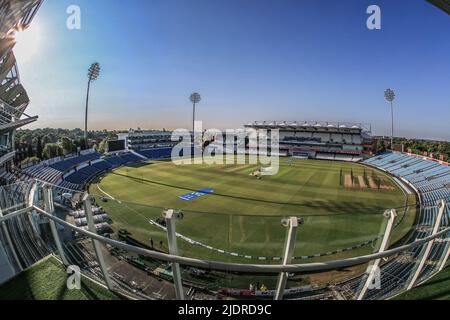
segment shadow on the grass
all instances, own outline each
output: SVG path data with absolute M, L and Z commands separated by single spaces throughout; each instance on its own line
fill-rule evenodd
M 308 208 L 322 209 L 332 213 L 330 214 L 311 214 L 310 216 L 319 216 L 339 215 L 358 214 L 365 215 L 372 214 L 377 215 L 383 212 L 386 208 L 378 206 L 370 206 L 359 204 L 361 203 L 356 204 L 352 202 L 332 201 L 329 200 L 325 201 L 308 201 L 300 203 L 276 201 L 272 200 L 262 199 L 232 195 L 218 193 L 214 193 L 209 196 L 218 197 L 223 197 L 254 202 L 280 205 L 292 207 L 292 210 Z M 141 177 L 136 177 L 130 176 L 116 172 L 112 172 L 112 174 L 126 178 L 142 184 L 150 184 L 162 186 L 190 192 L 195 192 L 199 190 L 180 186 L 169 184 L 148 179 Z M 305 217 L 309 214 L 301 214 L 301 215 Z M 300 214 L 300 211 L 297 213 L 293 212 L 293 214 Z M 213 213 L 211 212 L 202 212 L 205 213 Z M 216 214 L 222 214 L 221 212 Z

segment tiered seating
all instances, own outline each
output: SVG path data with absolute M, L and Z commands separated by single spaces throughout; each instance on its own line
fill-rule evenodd
M 126 162 L 119 156 L 113 156 L 103 159 L 107 162 L 114 168 L 124 165 Z
M 89 161 L 92 161 L 100 159 L 100 154 L 94 152 L 89 154 L 78 156 L 63 160 L 59 162 L 55 163 L 50 166 L 51 167 L 63 173 L 79 165 Z
M 78 185 L 84 185 L 91 180 L 96 176 L 112 168 L 110 164 L 103 160 L 92 165 L 83 167 L 65 178 L 65 181 Z
M 171 157 L 172 149 L 173 148 L 157 148 L 159 149 L 155 149 L 143 150 L 137 152 L 149 159 L 166 159 Z
M 26 174 L 35 178 L 41 180 L 55 184 L 61 179 L 61 172 L 51 167 L 49 167 L 42 165 L 38 165 L 36 166 L 30 167 L 23 170 Z
M 335 154 L 327 153 L 318 152 L 316 155 L 316 159 L 323 160 L 335 160 Z
M 425 245 L 413 248 L 402 254 L 399 259 L 393 259 L 381 267 L 381 283 L 384 283 L 379 290 L 375 289 L 367 291 L 365 299 L 378 300 L 391 297 L 401 292 L 409 282 L 424 252 Z M 414 228 L 410 239 L 422 239 L 430 236 L 439 210 L 437 206 L 421 206 L 420 213 L 416 228 Z M 424 266 L 422 271 L 418 279 L 419 283 L 427 279 L 432 273 L 437 271 L 437 263 L 444 255 L 448 249 L 448 241 L 443 241 L 444 237 L 434 243 L 431 251 L 428 257 L 428 261 Z M 358 277 L 347 282 L 346 286 L 354 292 L 359 292 L 362 282 L 361 280 L 366 278 Z M 441 226 L 445 227 L 449 225 L 450 213 L 450 204 L 447 203 L 442 221 Z M 410 258 L 408 260 L 402 259 L 401 256 Z
M 60 182 L 59 186 L 64 189 L 75 190 L 73 191 L 78 191 L 82 190 L 82 185 L 76 184 L 66 181 L 62 180 L 64 181 Z
M 143 159 L 131 153 L 128 153 L 116 156 L 111 156 L 100 160 L 100 155 L 97 153 L 91 153 L 91 154 L 74 157 L 53 164 L 48 166 L 42 164 L 24 169 L 23 172 L 26 176 L 31 177 L 54 184 L 58 183 L 60 187 L 72 190 L 82 190 L 83 186 L 99 174 L 126 164 L 136 163 L 141 161 Z M 12 173 L 0 172 L 0 181 L 7 181 L 10 177 L 13 181 L 15 178 Z M 64 179 L 62 181 L 63 173 L 68 172 L 70 170 L 76 170 Z M 82 168 L 77 170 L 77 167 L 81 167 Z
M 321 152 L 317 152 L 315 158 L 321 160 L 328 160 L 335 161 L 333 160 L 339 161 L 354 162 L 358 162 L 363 160 L 361 156 L 359 155 L 343 154 L 337 153 Z
M 124 164 L 136 163 L 141 161 L 143 160 L 139 157 L 131 153 L 128 153 L 126 154 L 118 156 L 124 161 Z
M 361 156 L 348 155 L 344 154 L 336 154 L 335 156 L 335 160 L 341 161 L 352 162 L 358 162 L 363 160 Z
M 3 169 L 0 173 L 0 183 L 8 184 L 14 182 L 15 178 L 14 174 L 11 173 L 4 170 Z
M 396 176 L 404 179 L 411 183 L 421 194 L 423 203 L 436 203 L 436 201 L 450 199 L 450 167 L 428 160 L 399 153 L 387 153 L 380 156 L 369 159 L 366 163 L 382 169 Z

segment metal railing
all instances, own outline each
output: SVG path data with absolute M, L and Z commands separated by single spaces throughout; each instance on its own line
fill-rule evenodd
M 388 250 L 393 227 L 397 216 L 395 210 L 387 210 L 384 215 L 386 220 L 384 233 L 380 245 L 375 253 L 357 257 L 330 261 L 301 264 L 290 264 L 293 254 L 296 242 L 295 240 L 298 226 L 303 222 L 296 217 L 286 219 L 280 222 L 287 228 L 287 234 L 282 263 L 277 265 L 232 263 L 216 261 L 211 261 L 180 256 L 178 253 L 176 227 L 177 220 L 182 219 L 182 214 L 174 210 L 168 210 L 164 212 L 164 218 L 167 226 L 166 230 L 169 247 L 169 253 L 164 253 L 135 246 L 105 237 L 97 234 L 92 214 L 92 207 L 91 196 L 85 192 L 83 202 L 88 224 L 88 230 L 75 226 L 70 223 L 55 216 L 54 203 L 51 185 L 43 185 L 44 209 L 35 203 L 0 217 L 0 225 L 9 220 L 24 214 L 36 213 L 49 220 L 53 238 L 60 257 L 65 265 L 70 265 L 66 257 L 57 227 L 59 225 L 79 233 L 92 241 L 96 258 L 105 282 L 110 291 L 114 289 L 100 245 L 101 244 L 108 245 L 132 253 L 172 264 L 173 280 L 177 299 L 185 299 L 185 293 L 180 265 L 209 270 L 255 274 L 278 274 L 278 280 L 275 295 L 275 299 L 282 299 L 286 288 L 288 273 L 317 273 L 363 265 L 372 262 L 361 282 L 363 284 L 355 298 L 364 299 L 383 260 L 413 249 L 426 247 L 425 251 L 420 255 L 413 271 L 414 276 L 408 278 L 407 291 L 418 284 L 418 276 L 421 272 L 430 254 L 431 248 L 437 239 L 444 237 L 446 245 L 439 263 L 438 270 L 442 270 L 446 264 L 449 254 L 449 242 L 450 226 L 441 227 L 447 205 L 443 200 L 439 204 L 439 213 L 434 221 L 434 225 L 431 235 L 407 244 Z

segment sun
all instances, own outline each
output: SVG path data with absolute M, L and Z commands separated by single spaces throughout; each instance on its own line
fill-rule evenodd
M 15 33 L 14 38 L 15 43 L 14 52 L 17 60 L 21 63 L 25 63 L 31 60 L 39 51 L 41 45 L 41 34 L 39 24 L 36 24 L 28 29 L 22 30 Z

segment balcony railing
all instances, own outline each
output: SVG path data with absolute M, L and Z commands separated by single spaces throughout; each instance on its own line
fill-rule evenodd
M 13 159 L 14 159 L 15 153 L 17 152 L 13 151 L 8 153 L 7 153 L 2 156 L 0 156 L 0 166 L 1 166 L 5 163 Z
M 450 207 L 445 201 L 440 201 L 433 209 L 435 213 L 433 217 L 430 229 L 426 236 L 413 239 L 408 243 L 391 248 L 392 233 L 397 224 L 397 213 L 396 209 L 388 210 L 383 214 L 382 232 L 375 244 L 375 253 L 349 258 L 329 261 L 298 264 L 292 264 L 297 232 L 304 221 L 296 216 L 279 221 L 286 230 L 286 240 L 280 264 L 255 264 L 220 262 L 188 257 L 179 254 L 177 239 L 181 236 L 176 231 L 177 224 L 182 223 L 183 214 L 173 209 L 164 210 L 163 215 L 168 243 L 169 254 L 132 245 L 97 234 L 92 205 L 92 196 L 85 193 L 82 201 L 88 224 L 87 228 L 78 227 L 57 217 L 55 213 L 54 187 L 44 183 L 36 183 L 33 188 L 35 195 L 29 198 L 35 200 L 24 208 L 13 210 L 3 210 L 9 214 L 0 215 L 0 225 L 19 216 L 32 214 L 48 220 L 57 253 L 65 265 L 70 266 L 68 253 L 59 229 L 67 228 L 91 240 L 95 259 L 100 271 L 97 275 L 111 291 L 119 291 L 113 274 L 109 269 L 103 245 L 140 256 L 171 264 L 172 278 L 177 299 L 186 299 L 186 281 L 183 277 L 182 268 L 190 267 L 218 272 L 231 273 L 238 275 L 272 275 L 278 278 L 276 288 L 273 293 L 275 299 L 285 298 L 295 290 L 286 288 L 290 274 L 315 274 L 369 264 L 366 273 L 354 279 L 357 283 L 351 297 L 359 300 L 372 298 L 371 291 L 377 277 L 384 270 L 388 273 L 385 262 L 389 259 L 404 259 L 403 254 L 413 251 L 419 253 L 409 262 L 408 274 L 404 277 L 405 281 L 385 284 L 397 286 L 385 294 L 382 298 L 388 298 L 411 289 L 427 280 L 446 266 L 450 251 L 449 242 L 450 229 L 449 225 Z M 427 260 L 434 256 L 434 272 L 425 272 L 425 268 L 430 265 Z M 395 268 L 391 268 L 392 278 L 396 277 Z M 343 283 L 343 287 L 353 286 L 351 283 Z M 439 246 L 440 250 L 435 250 L 434 245 Z M 59 194 L 64 190 L 58 190 Z

